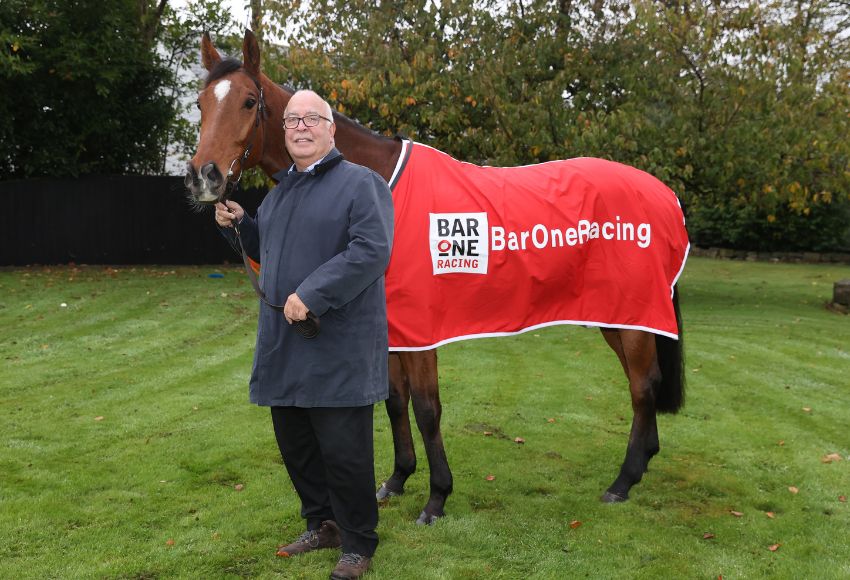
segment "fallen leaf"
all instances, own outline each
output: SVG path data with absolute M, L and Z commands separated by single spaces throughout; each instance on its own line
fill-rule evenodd
M 100 421 L 104 420 L 104 416 L 98 416 L 93 419 L 96 421 Z
M 520 444 L 524 444 L 525 442 L 525 440 L 524 439 L 520 437 L 516 437 L 514 440 L 515 443 Z
M 169 546 L 173 546 L 175 542 L 174 541 L 173 539 L 169 539 L 166 541 L 166 545 Z
M 741 517 L 744 515 L 743 513 L 738 511 L 730 510 L 730 514 L 736 517 Z
M 777 543 L 768 547 L 769 550 L 773 552 L 776 552 L 782 544 L 781 543 Z
M 220 538 L 220 533 L 218 532 L 216 532 L 212 534 L 212 539 L 216 540 Z
M 569 523 L 569 527 L 572 529 L 576 529 L 582 525 L 582 522 L 578 520 L 574 520 Z
M 555 421 L 555 419 L 553 418 L 548 418 L 547 421 L 549 423 L 554 423 Z
M 839 499 L 839 502 L 846 503 L 847 501 L 847 500 L 846 496 L 842 495 L 840 495 L 838 499 Z
M 494 434 L 490 431 L 485 431 L 483 432 L 484 436 L 491 436 Z
M 785 441 L 784 440 L 780 440 L 778 443 L 779 446 L 783 446 L 785 445 Z
M 799 491 L 799 489 L 797 487 L 793 486 L 789 486 L 788 489 L 789 492 L 793 494 L 797 494 Z
M 768 518 L 773 519 L 775 518 L 775 516 L 774 512 L 767 511 L 769 512 L 765 512 L 765 514 Z
M 488 481 L 493 481 L 495 480 L 495 476 L 491 474 L 489 475 L 487 475 L 485 479 Z
M 244 489 L 244 485 L 240 483 L 235 485 L 234 488 L 237 491 L 241 491 Z
M 812 409 L 809 407 L 803 407 L 802 410 L 807 413 L 811 412 Z
M 822 463 L 831 463 L 835 461 L 841 461 L 842 457 L 837 453 L 832 453 L 822 457 L 821 460 Z
M 711 539 L 715 538 L 715 534 L 706 532 L 703 536 L 703 539 Z

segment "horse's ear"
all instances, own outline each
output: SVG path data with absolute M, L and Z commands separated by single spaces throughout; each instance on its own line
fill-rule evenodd
M 243 68 L 257 79 L 260 74 L 260 51 L 256 37 L 250 29 L 246 29 L 243 44 Z
M 211 71 L 214 66 L 222 60 L 220 55 L 212 43 L 208 32 L 204 32 L 201 42 L 201 50 L 202 64 L 206 70 Z

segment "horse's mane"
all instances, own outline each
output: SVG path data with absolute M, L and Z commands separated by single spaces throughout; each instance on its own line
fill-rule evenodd
M 357 131 L 369 136 L 384 139 L 393 140 L 393 138 L 379 133 L 354 120 L 332 108 L 332 110 L 335 123 L 345 125 Z

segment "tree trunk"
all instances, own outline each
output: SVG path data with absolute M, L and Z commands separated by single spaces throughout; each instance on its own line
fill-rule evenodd
M 142 33 L 142 39 L 148 47 L 152 46 L 157 33 L 164 9 L 167 4 L 167 0 L 157 0 L 155 8 L 149 0 L 141 0 L 139 3 L 139 10 L 140 22 Z
M 262 21 L 263 13 L 262 0 L 251 0 L 250 4 L 251 8 L 251 28 L 257 38 L 258 42 L 262 45 L 263 37 L 263 28 Z

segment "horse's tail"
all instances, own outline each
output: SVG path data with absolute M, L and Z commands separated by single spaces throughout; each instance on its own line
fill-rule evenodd
M 662 335 L 656 335 L 656 348 L 661 376 L 661 380 L 655 385 L 655 399 L 657 412 L 664 413 L 675 413 L 682 407 L 685 397 L 685 386 L 682 318 L 678 299 L 679 295 L 677 285 L 673 288 L 673 304 L 678 327 L 678 341 Z

